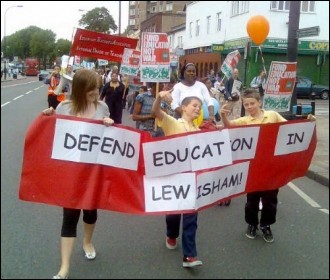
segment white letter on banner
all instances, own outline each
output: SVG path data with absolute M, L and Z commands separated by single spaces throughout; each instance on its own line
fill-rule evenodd
M 155 142 L 143 143 L 143 153 L 145 166 L 145 170 L 146 176 L 151 177 L 165 176 L 168 175 L 182 172 L 191 171 L 191 165 L 189 148 L 188 139 L 186 136 L 163 140 Z
M 197 176 L 197 195 L 196 210 L 207 205 L 209 205 L 219 200 L 227 197 L 233 195 L 245 192 L 246 184 L 249 168 L 250 161 L 233 165 L 214 171 L 209 172 L 205 172 Z
M 56 119 L 52 154 L 52 158 L 61 160 L 88 163 L 99 164 L 132 170 L 137 170 L 140 150 L 140 133 L 116 127 L 106 127 L 102 124 L 96 124 L 79 121 L 66 120 L 62 119 Z
M 257 142 L 258 144 L 258 140 L 260 129 L 260 127 L 244 127 L 240 128 L 233 128 L 229 130 L 229 135 L 231 144 L 232 156 L 232 160 L 235 161 L 237 160 L 252 159 L 255 157 Z
M 315 126 L 315 122 L 306 122 L 302 123 L 286 124 L 280 126 L 279 129 L 274 155 L 282 155 L 307 150 L 311 140 Z
M 221 131 L 215 131 L 196 134 L 191 135 L 187 136 L 189 140 L 190 153 L 191 161 L 192 171 L 202 170 L 204 169 L 222 166 L 227 165 L 232 163 L 232 155 L 230 145 L 229 134 L 227 129 Z
M 185 173 L 183 174 L 179 174 L 161 177 L 153 178 L 148 178 L 144 176 L 145 209 L 146 212 L 160 212 L 164 211 L 187 210 L 195 210 L 196 194 L 196 182 L 195 173 Z

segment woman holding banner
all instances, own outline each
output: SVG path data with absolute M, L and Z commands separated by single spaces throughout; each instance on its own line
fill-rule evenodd
M 109 113 L 108 106 L 103 102 L 99 100 L 98 77 L 94 71 L 85 69 L 81 69 L 74 75 L 72 83 L 71 100 L 64 101 L 59 104 L 56 109 L 56 114 L 67 115 L 91 119 L 103 120 L 104 125 L 109 126 L 115 122 L 109 118 Z M 68 278 L 71 257 L 77 233 L 77 225 L 79 220 L 81 209 L 75 209 L 63 208 L 63 220 L 61 234 L 61 266 L 59 272 L 52 279 L 64 279 Z M 92 242 L 92 238 L 97 218 L 97 209 L 84 209 L 83 213 L 84 229 L 83 248 L 86 260 L 93 260 L 96 256 L 96 252 Z M 43 110 L 43 114 L 47 115 L 51 115 L 55 113 L 53 107 Z

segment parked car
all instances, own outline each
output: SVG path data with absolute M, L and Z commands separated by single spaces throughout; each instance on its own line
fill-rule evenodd
M 309 78 L 303 77 L 297 77 L 296 92 L 297 98 L 306 98 L 306 97 L 310 98 L 312 93 L 315 93 L 316 97 L 325 100 L 329 99 L 329 87 L 327 86 L 314 84 Z
M 44 81 L 50 74 L 50 72 L 46 70 L 40 70 L 39 74 L 38 75 L 39 81 Z

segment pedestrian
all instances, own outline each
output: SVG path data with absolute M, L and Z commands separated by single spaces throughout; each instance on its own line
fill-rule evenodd
M 253 192 L 246 194 L 247 200 L 245 206 L 245 220 L 248 225 L 246 232 L 246 236 L 251 239 L 256 239 L 259 222 L 264 241 L 271 243 L 275 240 L 270 226 L 276 222 L 276 217 L 278 200 L 277 198 L 279 189 Z M 224 126 L 226 127 L 256 124 L 274 123 L 287 121 L 280 114 L 274 111 L 268 111 L 261 109 L 261 98 L 259 92 L 255 89 L 247 89 L 242 95 L 242 101 L 247 115 L 234 120 L 229 120 L 227 116 L 230 110 L 228 110 L 228 103 L 221 107 L 221 116 Z M 262 200 L 262 205 L 260 221 L 258 216 L 259 210 L 259 204 Z M 311 120 L 315 120 L 314 116 L 310 115 L 307 117 Z
M 214 87 L 214 85 L 217 79 L 216 80 L 215 72 L 212 68 L 210 71 L 210 72 L 207 77 L 208 77 L 212 84 L 212 87 Z
M 207 77 L 203 77 L 201 81 L 205 84 L 208 90 L 211 97 L 215 99 L 213 102 L 218 102 L 219 105 L 220 103 L 220 90 L 219 92 L 216 88 L 212 86 L 212 81 Z M 214 111 L 215 121 L 217 121 L 217 122 L 221 120 L 219 112 L 218 113 L 215 109 L 216 107 L 214 103 Z M 217 106 L 218 108 L 220 107 L 218 106 Z
M 123 83 L 125 87 L 124 92 L 122 99 L 122 105 L 123 109 L 126 109 L 127 98 L 129 91 L 129 77 L 126 73 L 125 75 L 123 75 L 122 79 L 122 83 Z
M 147 86 L 141 86 L 139 92 L 139 93 L 136 97 L 134 104 L 133 114 L 132 115 L 132 119 L 137 122 L 136 127 L 138 129 L 149 132 L 151 136 L 156 137 L 160 135 L 161 133 L 155 126 L 155 117 L 153 116 L 151 111 L 153 103 L 155 99 L 155 93 L 150 90 L 149 91 Z
M 261 70 L 258 76 L 254 77 L 250 84 L 250 87 L 258 90 L 261 97 L 261 101 L 263 102 L 264 93 L 266 86 L 266 81 L 267 77 L 266 76 L 266 72 L 263 70 Z
M 72 83 L 71 100 L 67 100 L 60 103 L 57 107 L 55 111 L 52 107 L 44 110 L 43 114 L 48 115 L 57 114 L 74 116 L 84 118 L 103 120 L 104 125 L 108 126 L 113 124 L 113 120 L 109 118 L 109 113 L 108 106 L 103 102 L 99 100 L 98 78 L 96 73 L 93 70 L 81 69 L 74 75 Z M 77 235 L 77 226 L 81 211 L 80 209 L 75 209 L 63 208 L 63 218 L 61 234 L 61 266 L 59 272 L 52 279 L 64 279 L 68 278 L 71 257 L 75 240 Z M 84 209 L 83 212 L 84 232 L 83 243 L 83 249 L 86 260 L 93 260 L 96 256 L 96 252 L 92 242 L 92 238 L 97 218 L 97 209 Z
M 228 107 L 227 107 L 230 111 L 229 118 L 231 119 L 235 119 L 240 117 L 241 115 L 241 102 L 240 98 L 242 87 L 242 82 L 239 78 L 239 73 L 238 69 L 235 68 L 232 72 L 232 77 L 229 78 L 225 83 L 225 92 L 224 96 L 226 101 L 227 101 Z
M 109 108 L 110 113 L 110 117 L 113 119 L 116 124 L 121 124 L 122 122 L 123 100 L 124 99 L 126 95 L 126 91 L 128 91 L 128 87 L 126 87 L 123 83 L 118 80 L 118 73 L 114 70 L 111 75 L 111 79 L 110 81 L 106 83 L 101 94 L 100 99 L 105 101 Z
M 177 118 L 181 118 L 182 109 L 181 105 L 184 98 L 190 96 L 197 96 L 201 101 L 206 103 L 209 112 L 208 117 L 208 121 L 214 121 L 214 105 L 208 90 L 204 84 L 196 79 L 196 68 L 195 64 L 191 63 L 187 63 L 181 70 L 180 77 L 181 81 L 174 85 L 172 95 L 173 99 L 171 103 L 172 110 L 174 110 Z
M 65 70 L 65 74 L 61 75 L 59 85 L 56 87 L 55 92 L 56 95 L 60 95 L 64 93 L 65 97 L 65 99 L 70 99 L 72 79 L 75 73 L 73 71 L 73 66 L 68 64 Z
M 161 102 L 163 101 L 168 102 L 171 98 L 171 90 L 169 91 L 162 91 L 157 95 L 152 108 L 152 112 L 156 118 L 157 123 L 163 130 L 165 136 L 199 130 L 198 126 L 193 121 L 199 116 L 202 106 L 202 101 L 196 96 L 189 96 L 184 98 L 181 102 L 181 106 L 182 118 L 177 119 L 169 115 L 161 109 Z M 177 239 L 179 236 L 180 231 L 181 215 L 183 224 L 182 235 L 183 265 L 183 267 L 192 267 L 202 265 L 202 261 L 198 259 L 197 254 L 196 242 L 197 220 L 198 212 L 192 212 L 194 213 L 178 214 L 172 214 L 166 215 L 166 247 L 171 250 L 177 248 Z
M 64 95 L 65 94 L 58 95 L 56 94 L 56 90 L 60 83 L 60 77 L 61 79 L 60 72 L 60 67 L 59 65 L 55 65 L 53 68 L 53 70 L 50 76 L 48 90 L 48 104 L 49 108 L 51 108 L 56 109 L 58 105 L 62 100 L 62 98 Z

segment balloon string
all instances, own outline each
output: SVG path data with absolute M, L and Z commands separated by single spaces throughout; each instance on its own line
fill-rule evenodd
M 261 48 L 260 44 L 259 47 L 259 48 L 261 56 L 263 67 L 263 69 L 266 75 L 267 75 L 267 70 L 266 72 L 265 64 L 262 51 Z

